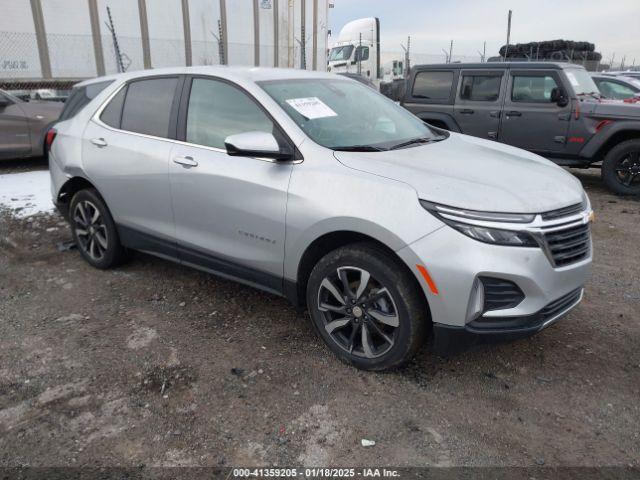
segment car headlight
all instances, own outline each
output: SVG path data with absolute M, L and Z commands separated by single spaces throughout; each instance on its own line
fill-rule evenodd
M 482 242 L 497 245 L 527 247 L 539 247 L 538 242 L 526 231 L 511 230 L 485 225 L 479 225 L 483 223 L 507 223 L 511 224 L 530 223 L 536 216 L 532 214 L 522 214 L 483 212 L 461 209 L 435 204 L 431 202 L 420 200 L 421 205 L 428 211 L 445 223 L 460 232 L 469 237 Z

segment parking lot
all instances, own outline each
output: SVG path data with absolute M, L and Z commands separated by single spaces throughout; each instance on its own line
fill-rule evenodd
M 514 343 L 479 347 L 450 359 L 437 358 L 428 345 L 407 368 L 387 374 L 365 373 L 340 363 L 314 334 L 309 320 L 281 298 L 139 253 L 122 268 L 105 271 L 91 269 L 74 250 L 60 251 L 57 245 L 72 238 L 60 216 L 40 215 L 19 219 L 5 210 L 0 220 L 0 462 L 5 466 L 182 465 L 353 465 L 355 458 L 359 465 L 516 466 L 640 466 L 640 254 L 640 202 L 611 195 L 602 187 L 598 170 L 575 171 L 589 193 L 596 215 L 593 233 L 595 256 L 592 274 L 583 303 L 566 318 L 532 338 Z M 0 164 L 0 174 L 47 167 L 43 161 Z M 361 439 L 375 440 L 375 446 L 361 447 Z

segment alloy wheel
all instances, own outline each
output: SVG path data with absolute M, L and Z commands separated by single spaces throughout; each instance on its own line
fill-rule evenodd
M 364 269 L 346 266 L 337 268 L 335 273 L 324 278 L 321 283 L 317 295 L 317 304 L 322 316 L 325 331 L 338 346 L 352 355 L 370 359 L 382 356 L 392 348 L 397 338 L 400 322 L 398 310 L 395 302 L 389 290 Z
M 619 160 L 618 166 L 615 170 L 620 183 L 627 187 L 633 186 L 634 182 L 640 183 L 640 151 L 634 151 L 629 153 Z
M 73 218 L 74 226 L 80 248 L 95 261 L 100 261 L 104 256 L 108 247 L 108 243 L 107 228 L 103 221 L 102 215 L 96 205 L 90 201 L 86 200 L 81 200 L 75 207 L 73 214 Z

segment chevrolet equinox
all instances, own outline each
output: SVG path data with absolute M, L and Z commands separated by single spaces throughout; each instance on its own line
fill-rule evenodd
M 560 319 L 581 301 L 592 257 L 590 232 L 591 206 L 580 182 L 561 168 L 535 154 L 495 142 L 433 128 L 372 89 L 350 79 L 325 73 L 279 69 L 215 67 L 185 67 L 129 73 L 87 81 L 76 88 L 100 83 L 101 91 L 73 116 L 58 123 L 47 135 L 53 200 L 70 223 L 80 254 L 92 266 L 103 269 L 122 263 L 129 250 L 140 250 L 287 297 L 297 307 L 306 308 L 318 333 L 337 357 L 361 369 L 380 370 L 398 366 L 411 358 L 429 335 L 433 336 L 436 352 L 448 352 L 481 340 L 518 338 L 533 334 Z

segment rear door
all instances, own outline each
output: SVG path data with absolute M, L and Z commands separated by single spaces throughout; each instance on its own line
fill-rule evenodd
M 175 257 L 174 227 L 172 211 L 168 167 L 169 157 L 175 137 L 178 96 L 183 78 L 178 76 L 139 78 L 128 83 L 116 93 L 102 110 L 98 111 L 97 118 L 89 122 L 83 136 L 83 161 L 85 170 L 104 198 L 114 218 L 123 241 L 132 248 L 154 251 Z
M 457 130 L 453 116 L 455 94 L 459 70 L 446 68 L 436 68 L 427 70 L 417 71 L 409 80 L 403 106 L 420 118 L 439 127 Z
M 505 88 L 505 70 L 462 70 L 454 108 L 454 117 L 463 133 L 486 139 L 497 140 L 500 122 L 501 106 Z
M 0 92 L 0 97 L 8 103 L 4 106 L 0 106 L 0 158 L 19 158 L 27 156 L 31 153 L 31 146 L 29 130 L 29 125 L 25 113 L 18 102 L 10 97 Z
M 565 151 L 566 139 L 571 117 L 571 102 L 562 107 L 551 101 L 551 93 L 554 88 L 564 88 L 558 70 L 510 70 L 508 83 L 499 137 L 502 142 L 542 154 L 559 154 Z

